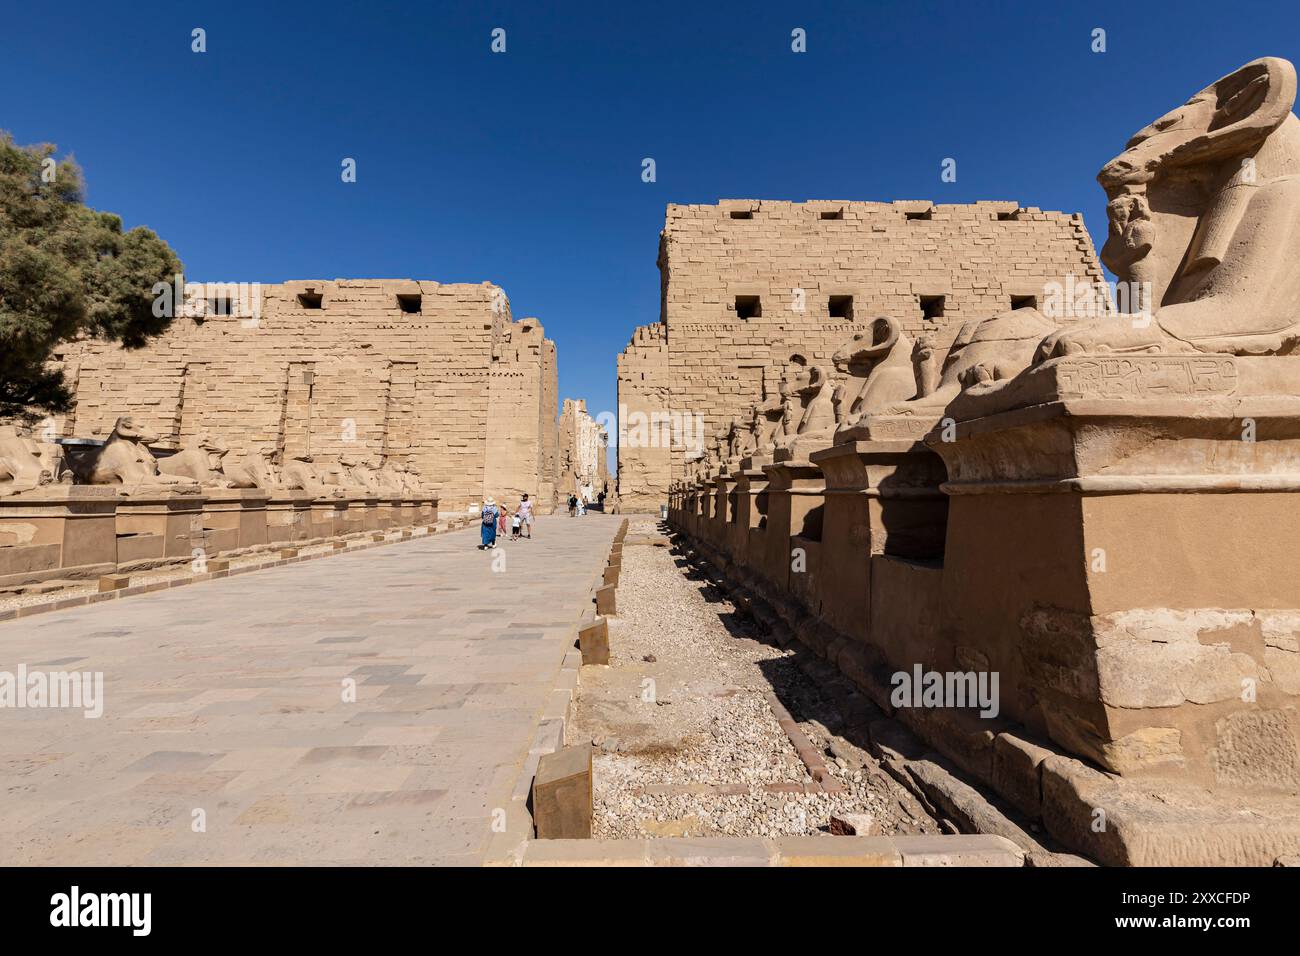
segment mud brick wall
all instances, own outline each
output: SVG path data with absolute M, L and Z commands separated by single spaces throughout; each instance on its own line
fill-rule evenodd
M 409 457 L 440 495 L 446 512 L 518 486 L 535 493 L 546 472 L 546 382 L 554 382 L 557 355 L 536 319 L 511 322 L 506 296 L 495 285 L 399 280 L 306 280 L 261 286 L 260 310 L 255 315 L 236 306 L 232 313 L 176 318 L 167 332 L 145 348 L 131 351 L 89 340 L 66 347 L 60 357 L 76 398 L 74 410 L 54 425 L 64 437 L 106 437 L 118 415 L 132 414 L 160 436 L 162 447 L 180 447 L 201 430 L 215 432 L 236 452 L 272 446 L 284 457 L 307 451 L 320 462 L 340 455 Z
M 1021 207 L 1012 202 L 935 205 L 925 200 L 884 203 L 845 201 L 788 202 L 727 199 L 715 205 L 669 205 L 660 244 L 661 312 L 659 324 L 638 328 L 618 364 L 620 415 L 636 410 L 703 414 L 708 437 L 755 401 L 772 396 L 790 364 L 831 366 L 832 354 L 876 316 L 893 315 L 912 336 L 928 336 L 944 352 L 963 323 L 1002 313 L 1015 305 L 1044 304 L 1047 283 L 1102 281 L 1103 274 L 1081 216 Z M 683 464 L 686 448 L 635 447 L 619 444 L 619 502 L 627 511 L 659 506 Z

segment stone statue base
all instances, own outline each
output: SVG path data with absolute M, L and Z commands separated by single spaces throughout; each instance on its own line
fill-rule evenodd
M 824 479 L 820 468 L 809 461 L 779 461 L 762 469 L 767 478 L 767 531 L 760 573 L 774 588 L 787 589 L 796 597 L 802 599 L 816 592 L 817 560 L 822 540 Z
M 117 562 L 121 565 L 133 562 L 175 558 L 193 558 L 195 549 L 203 549 L 203 513 L 206 497 L 195 488 L 179 493 L 156 489 L 118 497 L 116 512 Z
M 117 563 L 115 517 L 119 497 L 115 488 L 52 484 L 0 499 L 0 586 L 17 586 L 57 578 L 82 578 L 112 571 Z
M 311 509 L 314 495 L 308 491 L 272 489 L 267 506 L 267 521 L 268 543 L 275 544 L 304 541 L 311 537 Z
M 268 543 L 267 524 L 267 506 L 271 493 L 261 489 L 233 489 L 205 489 L 207 499 L 203 508 L 204 549 L 209 556 L 232 550 L 241 550 L 263 546 Z
M 808 461 L 812 454 L 828 447 L 833 444 L 833 434 L 828 433 L 815 435 L 800 435 L 788 444 L 774 449 L 773 456 L 774 463 Z
M 923 444 L 904 440 L 842 443 L 814 453 L 810 462 L 821 469 L 825 483 L 818 596 L 822 617 L 840 632 L 867 640 L 873 587 L 871 555 L 883 554 L 922 560 L 942 560 L 949 502 L 940 487 L 947 476 L 941 459 Z M 883 601 L 898 595 L 884 595 Z
M 949 511 L 942 632 L 953 644 L 976 648 L 1001 675 L 1004 715 L 1113 772 L 1132 777 L 1169 777 L 1211 789 L 1292 792 L 1300 782 L 1300 512 L 1300 361 L 1203 356 L 1100 356 L 1065 357 L 1039 366 L 1006 389 L 971 399 L 966 408 L 992 412 L 959 422 L 954 442 L 928 441 L 948 466 Z

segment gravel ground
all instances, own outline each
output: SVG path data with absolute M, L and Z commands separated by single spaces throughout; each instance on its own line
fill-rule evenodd
M 634 543 L 641 537 L 660 537 L 657 519 L 632 517 L 624 550 L 617 616 L 610 619 L 611 667 L 584 667 L 573 739 L 589 737 L 596 746 L 594 836 L 601 838 L 716 835 L 754 836 L 826 833 L 832 814 L 871 814 L 883 834 L 940 833 L 938 824 L 867 754 L 827 731 L 831 702 L 785 650 L 763 641 L 760 629 L 705 580 L 697 579 L 670 549 Z M 845 786 L 842 793 L 772 793 L 765 786 L 814 784 L 763 695 L 773 690 L 816 748 L 826 750 L 828 770 Z

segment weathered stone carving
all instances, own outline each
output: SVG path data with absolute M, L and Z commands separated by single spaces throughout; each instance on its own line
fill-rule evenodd
M 282 487 L 291 490 L 302 490 L 319 497 L 340 497 L 345 494 L 340 488 L 327 484 L 324 475 L 314 464 L 314 457 L 309 454 L 303 453 L 294 456 L 284 465 L 281 474 Z
M 365 472 L 359 468 L 359 460 L 353 456 L 342 455 L 335 461 L 326 463 L 319 469 L 324 483 L 337 489 L 342 493 L 350 497 L 355 497 L 367 494 L 369 490 Z
M 142 426 L 131 416 L 123 416 L 118 418 L 105 444 L 88 452 L 72 463 L 79 481 L 85 484 L 121 486 L 121 493 L 128 495 L 142 492 L 163 490 L 185 493 L 198 492 L 199 484 L 191 477 L 160 473 L 158 463 L 146 445 L 157 440 L 156 436 Z
M 775 447 L 775 442 L 783 421 L 785 413 L 784 395 L 780 394 L 773 396 L 758 406 L 757 433 L 753 455 L 770 457 Z
M 233 487 L 232 483 L 223 473 L 223 460 L 230 450 L 218 436 L 204 432 L 195 436 L 193 442 L 177 453 L 158 462 L 158 470 L 162 474 L 189 478 L 206 487 Z
M 796 397 L 788 381 L 783 378 L 779 384 L 776 402 L 780 410 L 780 414 L 775 426 L 771 431 L 768 444 L 764 450 L 769 455 L 793 437 L 797 430 L 799 415 L 796 404 Z
M 16 426 L 0 426 L 0 497 L 18 494 L 56 481 L 58 464 L 42 457 L 42 445 L 18 433 Z
M 787 457 L 804 458 L 809 451 L 831 444 L 837 424 L 834 396 L 834 388 L 825 369 L 819 365 L 810 370 L 806 383 L 799 389 L 804 405 L 803 413 L 793 434 L 778 442 L 777 447 Z
M 382 459 L 372 458 L 369 464 L 374 471 L 375 488 L 378 494 L 385 497 L 400 497 L 404 494 L 403 481 L 403 473 L 399 470 L 395 459 L 390 457 Z
M 252 488 L 273 489 L 281 487 L 279 475 L 274 463 L 275 451 L 274 447 L 268 446 L 255 453 L 251 453 L 234 456 L 223 460 L 223 473 L 232 488 Z
M 739 435 L 735 457 L 742 460 L 756 454 L 761 445 L 761 437 L 765 421 L 762 411 L 762 407 L 758 402 L 750 405 L 748 416 L 742 423 Z
M 404 474 L 403 483 L 406 494 L 417 497 L 425 497 L 430 494 L 430 490 L 423 481 L 422 475 L 415 463 L 408 459 L 402 465 Z
M 860 432 L 888 431 L 890 419 L 913 418 L 922 434 L 946 413 L 956 412 L 955 403 L 968 402 L 1012 379 L 1029 365 L 1044 337 L 1056 329 L 1056 325 L 1034 308 L 1021 308 L 963 325 L 950 348 L 937 384 L 931 392 L 918 383 L 917 398 L 888 406 L 875 415 L 864 416 L 856 425 L 843 430 L 840 440 L 855 440 L 860 437 L 873 437 Z
M 846 386 L 845 396 L 848 406 L 841 414 L 843 428 L 852 427 L 865 415 L 880 411 L 892 404 L 912 399 L 918 392 L 918 378 L 913 363 L 913 343 L 894 318 L 881 317 L 873 320 L 868 331 L 857 334 L 834 354 L 833 361 L 836 369 L 851 376 L 857 386 Z
M 1043 343 L 1038 361 L 1077 353 L 1202 351 L 1253 355 L 1290 353 L 1300 342 L 1300 272 L 1294 265 L 1300 250 L 1300 122 L 1292 112 L 1296 94 L 1296 71 L 1289 61 L 1268 57 L 1252 61 L 1222 78 L 1136 134 L 1123 152 L 1105 165 L 1097 177 L 1109 197 L 1110 234 L 1100 256 L 1122 281 L 1149 282 L 1153 317 L 1120 316 L 1061 330 Z
M 940 364 L 937 360 L 938 354 L 935 348 L 933 339 L 929 336 L 919 336 L 913 344 L 912 360 L 916 391 L 915 398 L 920 399 L 928 398 L 937 389 L 941 371 Z

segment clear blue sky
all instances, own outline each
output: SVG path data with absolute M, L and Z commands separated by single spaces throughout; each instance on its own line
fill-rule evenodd
M 0 124 L 22 142 L 50 141 L 74 153 L 87 172 L 91 204 L 153 228 L 178 250 L 193 280 L 281 281 L 290 278 L 403 277 L 496 282 L 505 287 L 515 316 L 536 315 L 559 345 L 561 396 L 586 398 L 593 413 L 615 407 L 615 358 L 635 326 L 658 318 L 657 240 L 667 202 L 715 202 L 718 198 L 1010 200 L 1083 214 L 1096 240 L 1104 236 L 1103 196 L 1093 176 L 1135 130 L 1242 62 L 1265 54 L 1300 59 L 1300 8 L 1293 2 L 1080 3 L 1038 2 L 625 3 L 162 2 L 23 4 L 8 0 L 0 17 Z M 341 183 L 342 158 L 357 159 L 358 183 Z M 939 181 L 944 157 L 958 159 L 957 183 Z M 490 32 L 506 29 L 507 53 L 490 53 Z M 207 53 L 190 52 L 194 27 L 207 30 Z M 1089 50 L 1094 27 L 1107 30 L 1107 53 Z M 789 49 L 794 27 L 807 30 L 807 53 Z M 641 182 L 642 158 L 657 162 L 657 183 Z

